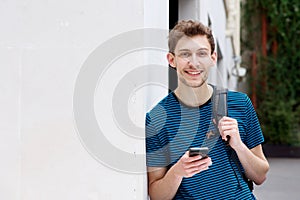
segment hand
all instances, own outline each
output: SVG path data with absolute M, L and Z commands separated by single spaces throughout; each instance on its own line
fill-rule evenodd
M 202 159 L 201 160 L 202 157 L 200 155 L 191 157 L 189 157 L 189 151 L 187 151 L 178 161 L 174 166 L 174 170 L 176 175 L 182 177 L 191 177 L 196 174 L 208 169 L 212 164 L 211 158 L 209 157 Z
M 222 138 L 223 139 L 221 140 L 228 141 L 230 146 L 234 149 L 238 146 L 242 144 L 242 143 L 239 132 L 237 119 L 236 121 L 235 119 L 228 117 L 224 116 L 219 122 L 218 126 L 220 134 Z M 229 139 L 230 137 L 230 141 Z

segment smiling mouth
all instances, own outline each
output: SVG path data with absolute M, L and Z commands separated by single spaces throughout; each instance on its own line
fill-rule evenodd
M 187 71 L 185 72 L 191 75 L 200 75 L 201 73 L 201 71 Z

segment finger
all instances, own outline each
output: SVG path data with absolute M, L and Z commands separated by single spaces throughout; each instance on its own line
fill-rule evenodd
M 190 162 L 189 159 L 190 159 L 189 152 L 190 151 L 186 151 L 185 154 L 180 158 L 185 162 Z
M 223 130 L 223 133 L 226 137 L 226 135 L 230 135 L 230 136 L 238 133 L 238 129 L 236 128 L 229 128 L 231 129 Z
M 195 156 L 189 157 L 189 162 L 195 162 L 199 160 L 201 160 L 202 156 L 200 155 Z
M 208 166 L 211 166 L 211 162 L 208 162 L 201 164 L 193 168 L 194 169 L 196 170 L 194 171 L 198 171 L 198 173 L 204 170 L 206 170 L 210 167 Z
M 223 116 L 219 121 L 219 123 L 222 123 L 227 121 L 231 121 L 233 119 L 226 116 Z
M 223 125 L 218 128 L 221 129 L 223 131 L 233 129 L 237 128 L 236 127 L 236 125 Z
M 204 158 L 200 160 L 196 161 L 191 164 L 192 167 L 197 166 L 207 165 L 208 166 L 212 164 L 211 158 L 209 157 L 205 157 L 207 158 Z
M 225 116 L 221 118 L 220 122 L 230 122 L 237 123 L 237 120 L 236 119 Z
M 236 127 L 238 125 L 236 124 L 232 121 L 222 121 L 218 124 L 218 128 L 221 130 L 224 130 Z
M 223 121 L 229 121 L 234 120 L 236 119 L 226 116 L 224 116 L 220 119 Z
M 227 134 L 226 136 L 225 133 L 222 137 L 223 142 L 224 141 L 228 141 L 228 140 L 231 136 Z
M 198 166 L 192 167 L 186 170 L 186 173 L 190 176 L 194 175 L 195 174 L 200 173 L 200 172 L 208 169 L 210 167 L 207 165 L 202 165 Z
M 222 140 L 226 142 L 228 144 L 231 138 L 231 136 L 229 135 L 224 136 L 226 137 L 222 137 Z
M 223 121 L 225 122 L 221 122 L 218 127 L 220 131 L 228 130 L 233 129 L 238 129 L 238 125 L 236 121 Z
M 194 174 L 193 175 L 201 172 L 205 170 L 209 169 L 209 166 L 205 165 L 207 166 L 201 166 L 194 168 L 190 170 L 190 174 Z
M 199 159 L 203 158 L 199 155 L 190 157 L 189 155 L 189 151 L 187 151 L 182 157 L 182 161 L 185 163 L 189 163 L 193 162 L 197 160 L 201 160 Z
M 225 130 L 220 130 L 220 133 L 222 140 L 227 141 L 229 136 L 230 137 L 231 137 L 232 131 L 232 129 L 229 129 Z
M 221 135 L 222 139 L 222 140 L 226 141 L 230 141 L 229 140 L 232 136 L 236 137 L 235 136 L 239 135 L 239 132 L 237 128 L 232 128 L 234 129 L 224 130 Z
M 236 120 L 231 120 L 229 121 L 221 121 L 219 124 L 219 126 L 223 126 L 228 125 L 226 126 L 230 125 L 237 126 L 238 124 Z
M 195 163 L 190 168 L 186 169 L 185 170 L 189 177 L 190 177 L 196 174 L 201 172 L 202 171 L 209 169 L 209 168 L 212 164 L 211 157 L 210 159 L 209 157 L 204 159 L 200 162 L 199 160 L 199 165 L 194 165 Z M 204 162 L 202 161 L 205 160 Z

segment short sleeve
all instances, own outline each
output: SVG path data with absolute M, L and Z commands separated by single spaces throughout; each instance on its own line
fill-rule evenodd
M 166 145 L 162 144 L 161 140 L 163 140 L 162 135 L 160 135 L 161 131 L 161 130 L 157 131 L 156 126 L 160 126 L 152 120 L 149 113 L 147 113 L 146 116 L 145 124 L 146 140 L 146 162 L 148 167 L 164 167 L 168 166 L 169 162 L 169 157 L 166 149 Z
M 246 130 L 246 136 L 247 134 L 246 140 L 246 144 L 249 149 L 253 148 L 260 144 L 264 142 L 264 138 L 263 135 L 258 118 L 255 110 L 250 99 L 246 94 L 245 97 L 245 103 L 246 109 L 245 107 L 246 125 L 247 125 Z

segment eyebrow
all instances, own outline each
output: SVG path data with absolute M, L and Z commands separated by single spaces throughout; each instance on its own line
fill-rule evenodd
M 209 49 L 207 48 L 200 48 L 195 51 L 197 51 L 206 50 L 204 51 L 209 51 Z M 189 49 L 180 49 L 177 51 L 192 51 Z

